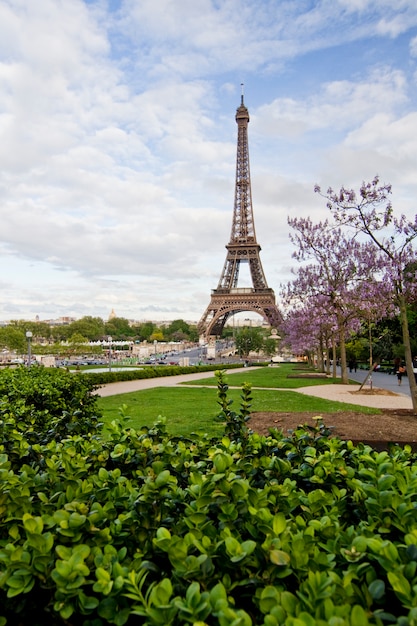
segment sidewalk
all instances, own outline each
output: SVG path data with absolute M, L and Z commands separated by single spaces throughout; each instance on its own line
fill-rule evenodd
M 386 389 L 392 392 L 407 395 L 411 397 L 409 385 L 409 381 L 407 376 L 403 376 L 401 387 L 398 384 L 398 380 L 396 374 L 391 374 L 375 371 L 377 372 L 372 372 L 372 387 Z M 357 372 L 352 371 L 348 374 L 350 379 L 362 384 L 369 372 L 369 370 L 359 370 L 358 368 Z M 369 389 L 370 386 L 369 379 L 365 387 Z M 340 376 L 340 368 L 337 368 L 337 375 Z
M 358 393 L 360 388 L 360 384 L 355 385 L 328 384 L 330 385 L 311 386 L 297 389 L 297 391 L 303 394 L 329 400 L 342 402 L 379 409 L 413 409 L 410 395 L 402 393 L 388 391 L 395 395 L 379 395 L 376 390 L 379 388 L 373 385 L 374 393 Z M 369 389 L 369 386 L 365 386 L 364 390 Z
M 103 386 L 97 390 L 96 394 L 104 397 L 132 392 L 147 389 L 158 387 L 167 387 L 200 379 L 209 378 L 214 375 L 214 371 L 208 371 L 196 373 L 168 376 L 146 379 L 141 379 L 130 381 L 111 383 Z M 248 370 L 246 368 L 240 368 L 232 370 L 233 373 L 237 373 Z

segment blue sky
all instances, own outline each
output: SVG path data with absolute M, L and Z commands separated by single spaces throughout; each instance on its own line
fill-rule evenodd
M 230 234 L 233 207 L 237 126 L 234 117 L 244 82 L 245 103 L 250 112 L 249 144 L 255 226 L 267 281 L 277 294 L 295 266 L 286 218 L 309 216 L 316 222 L 328 216 L 324 201 L 313 192 L 314 185 L 358 188 L 363 180 L 371 180 L 376 174 L 393 185 L 394 212 L 415 217 L 417 201 L 417 6 L 415 0 L 135 0 L 0 0 L 0 320 L 92 316 L 107 318 L 113 308 L 117 315 L 138 320 L 200 319 L 220 278 Z

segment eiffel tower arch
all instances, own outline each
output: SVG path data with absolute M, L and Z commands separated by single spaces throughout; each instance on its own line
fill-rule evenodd
M 199 334 L 207 341 L 213 340 L 216 336 L 220 336 L 229 317 L 240 312 L 254 312 L 259 314 L 274 328 L 278 328 L 282 319 L 276 303 L 274 291 L 268 287 L 260 258 L 261 247 L 257 242 L 253 214 L 247 130 L 249 119 L 249 113 L 244 103 L 243 92 L 241 102 L 235 117 L 238 127 L 235 190 L 234 207 L 230 242 L 226 245 L 227 255 L 217 288 L 212 290 L 210 302 L 198 325 Z M 240 264 L 248 264 L 252 287 L 238 287 Z

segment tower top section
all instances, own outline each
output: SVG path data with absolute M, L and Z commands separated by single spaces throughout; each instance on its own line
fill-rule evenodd
M 240 105 L 237 109 L 235 119 L 238 124 L 247 126 L 247 125 L 250 120 L 248 109 L 246 107 L 244 103 L 243 85 L 242 86 L 241 102 Z

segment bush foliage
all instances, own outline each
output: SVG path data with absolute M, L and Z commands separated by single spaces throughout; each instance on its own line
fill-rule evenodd
M 115 624 L 222 626 L 357 626 L 394 624 L 413 626 L 417 625 L 417 467 L 411 449 L 394 447 L 388 452 L 376 452 L 369 447 L 333 438 L 319 418 L 316 428 L 300 427 L 288 437 L 274 430 L 265 438 L 249 431 L 250 388 L 243 388 L 241 410 L 234 412 L 227 398 L 227 383 L 219 373 L 219 418 L 225 423 L 225 435 L 215 440 L 200 433 L 187 438 L 168 436 L 163 421 L 134 432 L 122 414 L 104 437 L 95 424 L 90 432 L 69 432 L 65 426 L 59 435 L 23 446 L 23 429 L 3 426 L 14 412 L 12 392 L 4 400 L 0 446 L 0 624 L 96 626 Z M 57 399 L 47 407 L 52 420 L 75 406 L 63 407 Z M 43 424 L 45 407 L 41 405 L 28 411 L 29 421 L 39 412 Z M 85 409 L 94 416 L 94 399 Z M 31 407 L 38 406 L 32 393 Z
M 232 370 L 242 367 L 241 363 L 222 365 L 217 364 L 205 365 L 181 366 L 177 365 L 151 366 L 147 366 L 140 368 L 125 368 L 119 371 L 109 371 L 104 369 L 99 372 L 90 372 L 86 369 L 83 375 L 89 379 L 92 384 L 99 385 L 134 380 L 146 379 L 203 372 L 208 372 L 222 370 L 226 368 Z

